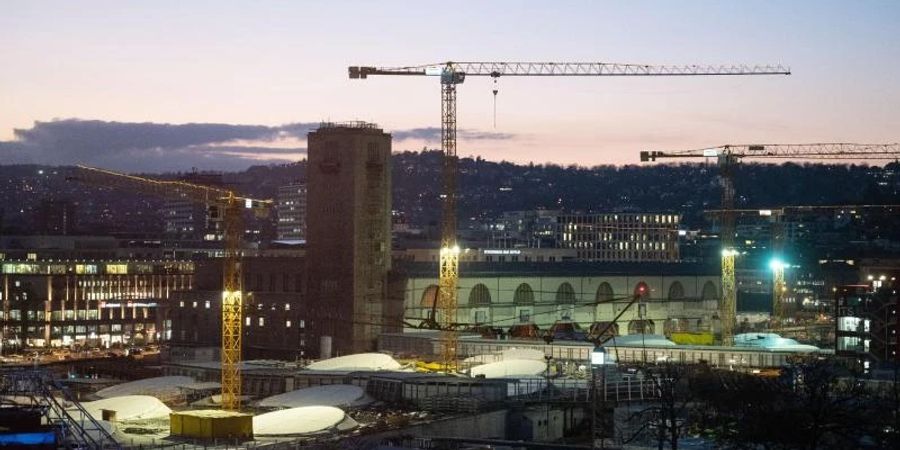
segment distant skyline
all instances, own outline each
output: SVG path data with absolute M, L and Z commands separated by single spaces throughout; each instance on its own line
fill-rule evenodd
M 638 163 L 638 151 L 705 147 L 729 143 L 855 142 L 878 143 L 896 142 L 900 99 L 900 1 L 694 1 L 686 2 L 640 1 L 481 2 L 391 1 L 229 2 L 219 1 L 3 1 L 0 24 L 0 163 L 90 164 L 122 170 L 237 169 L 253 164 L 304 159 L 305 132 L 320 121 L 373 121 L 395 136 L 394 151 L 439 147 L 440 94 L 437 79 L 394 77 L 349 80 L 348 65 L 402 66 L 453 60 L 514 61 L 592 61 L 657 64 L 784 64 L 794 71 L 790 77 L 587 78 L 500 78 L 496 124 L 493 128 L 491 81 L 471 78 L 459 88 L 460 155 L 523 162 L 593 165 Z

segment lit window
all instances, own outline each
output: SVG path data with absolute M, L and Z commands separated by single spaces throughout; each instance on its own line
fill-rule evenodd
M 286 320 L 285 325 L 286 328 L 290 328 L 292 324 L 290 320 Z
M 252 317 L 248 316 L 245 319 L 245 326 L 249 327 L 250 325 L 251 327 L 251 321 Z
M 285 306 L 285 311 L 290 311 L 291 307 L 290 303 L 286 303 Z
M 258 320 L 258 326 L 263 327 L 265 322 L 264 317 L 259 317 Z
M 180 301 L 179 303 L 179 307 L 182 307 L 182 309 L 185 305 L 184 301 Z
M 305 328 L 305 321 L 301 319 L 299 322 L 299 327 L 301 328 Z
M 192 304 L 193 308 L 196 308 L 198 303 L 195 300 Z
M 205 307 L 206 309 L 210 309 L 210 301 L 208 300 L 206 301 L 205 302 Z

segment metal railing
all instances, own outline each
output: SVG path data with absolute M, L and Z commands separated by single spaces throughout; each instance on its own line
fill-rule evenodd
M 54 428 L 60 444 L 71 444 L 80 448 L 120 450 L 121 447 L 104 427 L 84 409 L 68 390 L 57 381 L 49 371 L 38 369 L 21 369 L 0 372 L 0 393 L 20 400 L 28 398 L 28 406 L 37 407 L 42 411 L 47 423 Z

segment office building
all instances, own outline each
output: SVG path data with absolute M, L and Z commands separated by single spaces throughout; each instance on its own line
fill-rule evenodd
M 291 241 L 306 240 L 306 233 L 307 189 L 305 184 L 299 183 L 295 183 L 284 186 L 278 187 L 276 202 L 277 224 L 277 240 Z
M 308 345 L 303 334 L 306 323 L 301 311 L 304 300 L 305 260 L 301 257 L 245 257 L 242 261 L 244 295 L 243 330 L 243 354 L 246 359 L 275 359 L 292 360 L 306 357 Z M 173 293 L 170 303 L 172 324 L 170 357 L 174 360 L 215 360 L 219 358 L 221 342 L 221 307 L 223 263 L 221 259 L 209 259 L 197 263 L 194 289 Z
M 162 210 L 165 235 L 171 239 L 217 241 L 222 239 L 222 212 L 211 203 L 203 204 L 195 202 L 189 199 L 170 199 L 165 201 Z M 221 174 L 211 173 L 191 173 L 181 177 L 181 181 L 206 186 L 220 186 L 224 184 Z
M 167 315 L 168 300 L 174 291 L 193 289 L 194 263 L 189 261 L 73 261 L 26 260 L 22 261 L 2 261 L 2 315 L 0 319 L 3 347 L 55 347 L 75 345 L 94 347 L 150 343 L 168 339 L 171 325 Z
M 680 221 L 680 216 L 676 214 L 660 213 L 605 213 L 601 214 L 584 214 L 562 215 L 557 218 L 557 239 L 559 247 L 575 249 L 580 260 L 587 261 L 616 262 L 679 262 L 678 228 Z

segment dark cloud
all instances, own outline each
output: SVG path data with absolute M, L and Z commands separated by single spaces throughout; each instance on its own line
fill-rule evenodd
M 429 142 L 439 142 L 441 137 L 441 129 L 437 127 L 425 127 L 421 128 L 416 128 L 405 130 L 396 130 L 391 133 L 394 139 L 398 141 L 409 140 L 423 140 Z M 514 134 L 461 129 L 457 133 L 459 138 L 473 140 L 507 140 L 515 137 Z
M 183 170 L 190 167 L 218 170 L 239 170 L 255 164 L 288 162 L 292 156 L 306 151 L 302 148 L 283 148 L 274 144 L 277 140 L 294 139 L 305 140 L 306 134 L 319 126 L 319 122 L 302 122 L 273 126 L 208 123 L 173 124 L 161 123 L 140 123 L 71 119 L 36 122 L 31 128 L 14 130 L 15 141 L 0 142 L 0 164 L 28 163 L 58 165 L 85 164 L 117 170 L 147 172 L 166 170 Z M 431 127 L 392 131 L 395 141 L 414 139 L 435 142 L 440 141 L 440 129 Z M 460 139 L 496 140 L 513 138 L 511 134 L 463 130 L 459 130 Z
M 276 154 L 304 153 L 305 149 L 269 147 L 251 144 L 245 145 L 235 144 L 240 141 L 259 143 L 270 142 L 285 136 L 300 136 L 303 131 L 315 128 L 318 123 L 297 123 L 280 126 L 242 125 L 207 123 L 174 124 L 113 122 L 94 120 L 67 119 L 35 123 L 31 129 L 14 129 L 15 141 L 0 142 L 0 161 L 6 164 L 17 163 L 33 163 L 58 165 L 83 164 L 132 171 L 182 170 L 187 167 L 222 170 L 242 169 L 254 164 L 287 162 L 287 158 L 270 158 Z M 266 160 L 257 159 L 253 155 L 267 155 Z

